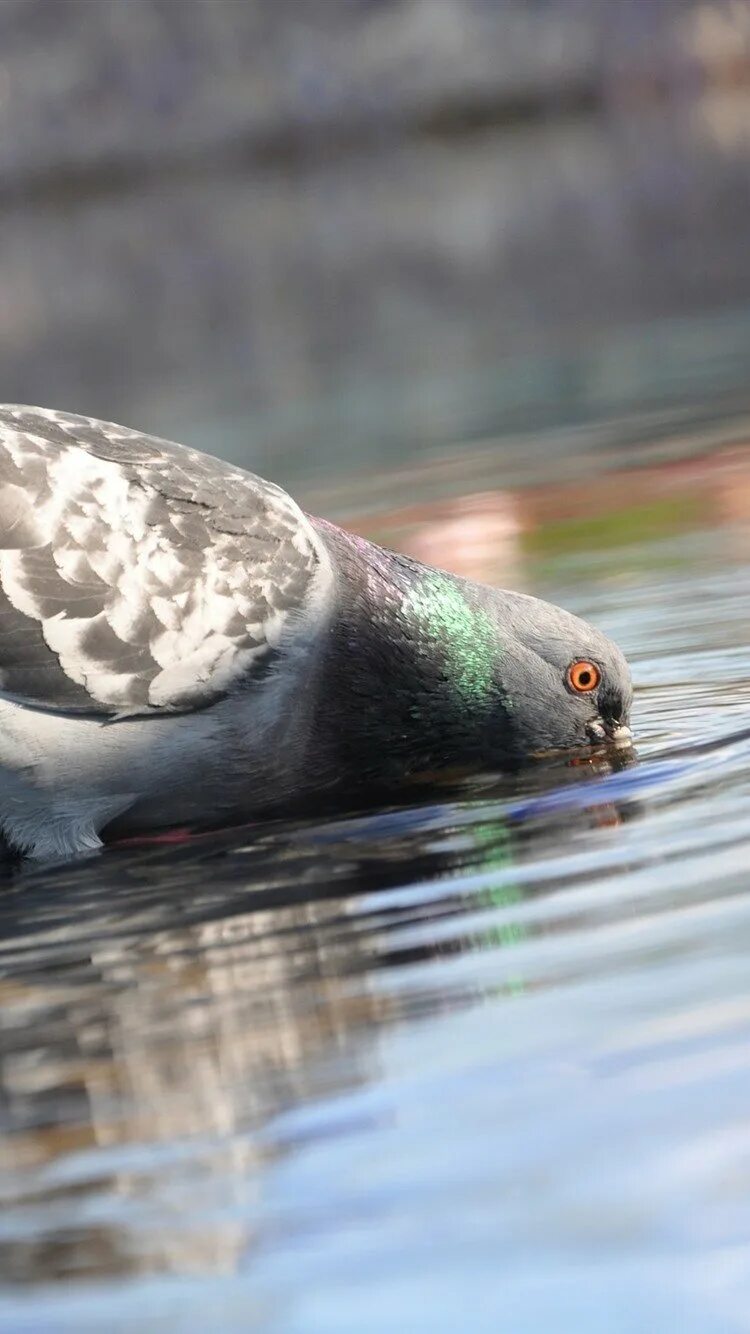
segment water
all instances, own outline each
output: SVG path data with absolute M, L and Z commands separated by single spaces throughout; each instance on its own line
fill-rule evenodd
M 411 503 L 357 519 L 359 526 L 429 557 L 441 543 L 457 569 L 534 589 L 593 619 L 619 640 L 634 664 L 638 763 L 545 764 L 515 783 L 496 779 L 422 805 L 329 822 L 277 824 L 174 847 L 128 847 L 59 871 L 26 872 L 0 895 L 0 1327 L 12 1331 L 253 1329 L 270 1334 L 379 1334 L 386 1329 L 640 1334 L 645 1328 L 723 1333 L 750 1329 L 750 1023 L 748 854 L 750 850 L 750 451 L 740 443 L 709 455 L 509 494 L 482 480 L 466 497 L 450 471 L 439 495 Z

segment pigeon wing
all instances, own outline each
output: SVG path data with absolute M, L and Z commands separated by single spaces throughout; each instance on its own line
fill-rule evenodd
M 279 488 L 247 472 L 199 452 L 108 423 L 55 411 L 0 405 L 0 691 L 30 705 L 69 712 L 122 715 L 189 710 L 205 706 L 268 661 L 270 654 L 312 634 L 324 607 L 331 580 L 330 563 L 322 541 L 295 502 Z

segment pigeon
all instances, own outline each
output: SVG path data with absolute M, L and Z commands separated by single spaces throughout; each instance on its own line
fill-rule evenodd
M 11 853 L 44 861 L 82 856 L 115 839 L 183 826 L 205 828 L 292 813 L 328 803 L 354 809 L 429 775 L 514 770 L 539 753 L 628 742 L 632 686 L 626 659 L 607 637 L 572 614 L 528 595 L 481 586 L 387 550 L 304 512 L 283 489 L 226 461 L 120 426 L 67 412 L 0 404 L 0 836 Z

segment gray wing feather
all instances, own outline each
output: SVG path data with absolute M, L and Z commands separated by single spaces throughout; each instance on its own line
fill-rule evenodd
M 279 488 L 236 467 L 195 451 L 108 423 L 54 411 L 3 404 L 0 408 L 0 691 L 41 707 L 119 715 L 202 707 L 267 660 L 270 653 L 296 636 L 311 635 L 332 578 L 325 546 L 296 503 Z

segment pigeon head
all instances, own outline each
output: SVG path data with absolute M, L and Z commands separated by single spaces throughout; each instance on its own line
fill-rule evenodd
M 522 594 L 475 585 L 435 570 L 422 570 L 403 599 L 402 612 L 409 626 L 409 635 L 418 645 L 418 660 L 439 663 L 433 686 L 464 721 L 464 739 L 472 748 L 468 733 L 473 732 L 474 750 L 488 763 L 612 741 L 626 742 L 630 739 L 629 718 L 632 699 L 631 675 L 623 654 L 603 633 L 559 607 Z
M 505 714 L 509 749 L 519 757 L 613 741 L 621 743 L 631 740 L 629 721 L 633 693 L 629 667 L 620 649 L 600 631 L 559 607 L 519 593 L 477 587 L 466 591 L 466 604 L 477 626 L 483 623 L 488 664 L 493 668 L 487 683 Z
M 632 687 L 628 664 L 619 649 L 604 634 L 564 609 L 526 595 L 476 584 L 375 545 L 316 520 L 334 557 L 338 589 L 327 637 L 310 747 L 311 785 L 340 782 L 352 794 L 360 788 L 389 788 L 402 782 L 445 773 L 513 770 L 527 759 L 552 752 L 628 742 Z

